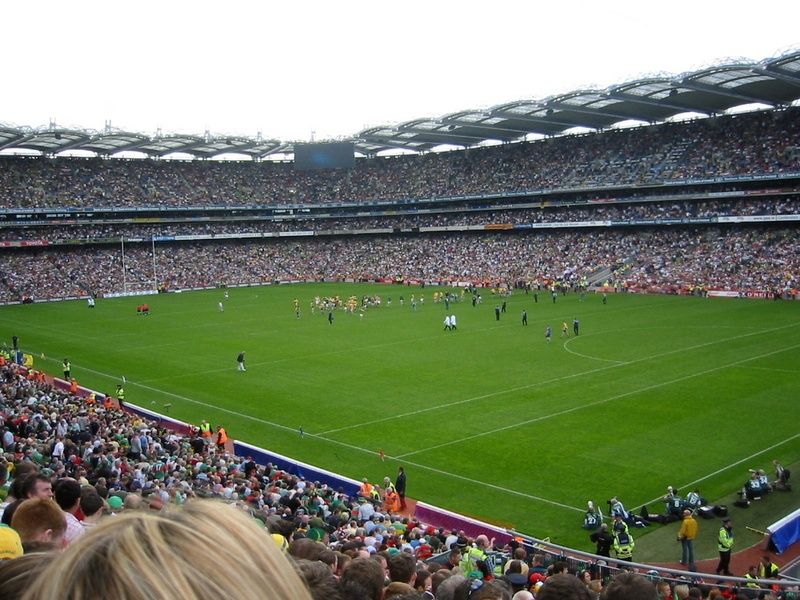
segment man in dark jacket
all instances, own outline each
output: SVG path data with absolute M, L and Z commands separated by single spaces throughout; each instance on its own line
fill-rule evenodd
M 610 557 L 610 552 L 613 542 L 613 536 L 609 533 L 607 523 L 602 523 L 600 528 L 589 536 L 591 541 L 596 544 L 596 550 L 595 554 L 605 557 Z
M 400 500 L 400 507 L 401 511 L 405 511 L 406 507 L 405 497 L 406 487 L 406 475 L 402 466 L 398 467 L 398 473 L 395 482 L 394 486 Z

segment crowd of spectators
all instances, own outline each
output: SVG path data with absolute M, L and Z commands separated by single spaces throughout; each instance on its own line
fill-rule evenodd
M 448 197 L 467 194 L 483 195 L 627 185 L 643 185 L 700 178 L 800 172 L 800 109 L 792 108 L 781 111 L 767 111 L 573 136 L 462 151 L 357 160 L 352 170 L 299 171 L 290 163 L 257 162 L 173 161 L 1 157 L 0 200 L 3 206 L 18 208 L 218 206 L 312 204 Z
M 34 300 L 163 288 L 167 290 L 300 280 L 414 280 L 430 282 L 471 282 L 482 286 L 522 281 L 536 283 L 559 281 L 568 284 L 608 268 L 618 273 L 616 278 L 632 291 L 677 292 L 698 285 L 711 289 L 777 291 L 783 293 L 797 288 L 800 269 L 796 229 L 726 227 L 722 228 L 664 228 L 573 231 L 496 232 L 366 236 L 161 243 L 155 245 L 155 257 L 150 243 L 117 245 L 58 248 L 21 248 L 3 253 L 0 263 L 0 301 L 13 302 L 27 297 Z
M 651 202 L 636 204 L 614 203 L 585 206 L 567 206 L 489 210 L 457 210 L 427 214 L 338 218 L 298 218 L 278 220 L 224 220 L 204 222 L 171 222 L 156 224 L 121 224 L 111 223 L 68 226 L 58 225 L 19 227 L 7 227 L 0 229 L 0 241 L 46 240 L 51 243 L 60 241 L 135 238 L 149 239 L 155 237 L 186 235 L 206 236 L 299 231 L 360 231 L 371 229 L 469 226 L 508 223 L 516 225 L 531 223 L 572 223 L 592 221 L 616 221 L 709 218 L 722 216 L 783 215 L 800 214 L 800 200 L 793 198 L 665 202 Z
M 720 598 L 742 600 L 752 597 L 723 582 L 681 579 L 651 569 L 639 576 L 631 566 L 574 559 L 524 545 L 519 538 L 500 546 L 483 534 L 471 539 L 463 531 L 432 527 L 399 510 L 392 481 L 387 475 L 380 487 L 364 480 L 358 492 L 351 494 L 227 452 L 195 431 L 183 435 L 121 409 L 109 396 L 90 399 L 54 387 L 45 377 L 10 364 L 0 365 L 0 521 L 0 595 L 4 600 L 106 597 L 136 600 L 171 598 L 254 598 L 267 593 L 289 599 L 341 600 L 479 600 L 483 599 L 546 600 L 569 598 L 583 600 Z M 786 590 L 759 597 L 788 597 Z

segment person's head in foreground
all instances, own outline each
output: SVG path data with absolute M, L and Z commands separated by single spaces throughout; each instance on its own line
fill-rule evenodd
M 24 598 L 31 600 L 75 600 L 87 598 L 113 598 L 117 600 L 152 600 L 180 598 L 184 600 L 252 599 L 262 597 L 266 590 L 275 597 L 294 600 L 312 600 L 306 586 L 265 529 L 239 509 L 222 503 L 198 501 L 169 512 L 132 512 L 105 519 L 56 557 L 32 584 Z

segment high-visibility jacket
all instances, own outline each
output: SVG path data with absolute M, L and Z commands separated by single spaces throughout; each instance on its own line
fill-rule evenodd
M 767 566 L 761 562 L 758 567 L 758 575 L 759 579 L 778 578 L 779 568 L 775 563 L 771 563 Z
M 473 545 L 464 552 L 460 565 L 464 575 L 467 577 L 477 578 L 481 578 L 481 573 L 480 569 L 477 565 L 478 561 L 486 561 L 488 557 L 485 551 L 477 546 Z
M 217 444 L 220 445 L 227 443 L 228 439 L 227 433 L 225 429 L 221 427 L 218 429 L 217 436 Z
M 212 435 L 211 426 L 208 422 L 204 422 L 202 423 L 201 423 L 199 428 L 202 436 L 205 437 L 209 437 Z
M 632 536 L 628 533 L 624 531 L 616 531 L 614 537 L 613 547 L 617 557 L 621 559 L 628 559 L 632 558 L 632 555 L 635 544 Z
M 723 552 L 729 552 L 733 546 L 734 542 L 734 536 L 733 531 L 725 527 L 721 527 L 719 532 L 718 541 L 718 551 Z

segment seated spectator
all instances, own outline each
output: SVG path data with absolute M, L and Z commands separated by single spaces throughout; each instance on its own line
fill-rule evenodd
M 536 595 L 536 600 L 592 600 L 590 593 L 584 583 L 575 576 L 568 574 L 559 574 L 548 577 Z
M 362 600 L 382 600 L 384 591 L 384 571 L 378 563 L 368 558 L 357 558 L 351 561 L 343 573 L 339 584 L 340 592 L 344 598 Z
M 452 571 L 442 568 L 434 572 L 431 578 L 431 587 L 430 591 L 434 596 L 438 600 L 439 598 L 439 588 L 443 582 L 455 575 Z
M 27 474 L 17 473 L 12 486 L 12 493 L 15 500 L 6 506 L 2 518 L 2 523 L 9 525 L 14 513 L 23 500 L 35 498 L 42 498 L 46 499 L 53 498 L 52 483 L 49 477 L 40 474 L 34 471 Z M 35 465 L 31 466 L 35 469 Z
M 642 576 L 630 573 L 620 573 L 614 577 L 606 587 L 601 597 L 604 600 L 659 600 L 659 596 L 656 589 L 655 585 Z
M 659 600 L 673 600 L 673 593 L 671 585 L 668 581 L 662 580 L 657 583 L 656 587 Z
M 402 582 L 394 581 L 384 588 L 384 600 L 388 600 L 392 598 L 404 597 L 408 594 L 414 594 L 415 590 L 413 586 Z
M 676 600 L 687 600 L 689 596 L 689 585 L 685 583 L 680 583 L 674 586 L 674 596 Z M 629 582 L 628 587 L 633 587 L 636 585 L 629 585 L 634 582 Z
M 79 483 L 73 479 L 60 479 L 55 486 L 55 500 L 64 513 L 67 524 L 67 528 L 64 537 L 64 542 L 67 546 L 86 532 L 81 522 L 76 515 L 80 511 L 81 497 L 81 487 Z
M 426 568 L 417 567 L 416 575 L 413 586 L 414 590 L 419 593 L 424 594 L 429 593 L 431 598 L 433 597 L 431 592 L 432 588 L 432 573 Z
M 760 586 L 757 580 L 759 579 L 758 574 L 758 568 L 754 565 L 748 566 L 748 571 L 744 574 L 744 578 L 748 580 L 745 586 L 752 589 L 760 589 Z
M 513 593 L 525 589 L 528 579 L 528 568 L 526 564 L 519 560 L 509 560 L 504 568 L 504 574 L 502 578 L 511 588 Z
M 504 582 L 481 579 L 469 579 L 460 586 L 456 592 L 455 598 L 467 598 L 470 600 L 510 600 L 511 596 L 510 590 Z
M 59 550 L 63 547 L 67 524 L 65 514 L 54 500 L 47 498 L 33 498 L 22 502 L 14 513 L 11 522 L 11 526 L 19 534 L 26 552 L 34 548 L 39 549 Z
M 468 588 L 470 579 L 460 574 L 454 574 L 440 583 L 436 589 L 436 600 L 452 600 L 465 598 Z
M 99 521 L 103 515 L 104 502 L 101 496 L 95 492 L 91 486 L 86 493 L 82 493 L 80 501 L 80 509 L 84 516 L 82 523 L 84 529 L 89 529 L 95 526 Z
M 512 566 L 519 567 L 519 572 L 527 575 L 529 568 L 528 564 L 526 562 L 526 552 L 524 547 L 517 547 L 514 551 L 510 559 L 506 561 L 505 565 L 503 567 L 503 573 L 508 573 Z
M 540 552 L 536 552 L 533 556 L 531 560 L 531 565 L 528 571 L 532 574 L 546 575 L 547 569 L 544 565 L 545 559 L 544 555 Z
M 118 600 L 201 599 L 216 600 L 220 597 L 251 600 L 263 596 L 265 590 L 279 598 L 310 600 L 311 596 L 300 577 L 270 538 L 242 511 L 213 502 L 197 501 L 171 513 L 136 512 L 106 520 L 82 537 L 48 565 L 29 589 L 30 597 L 42 600 L 75 600 L 83 598 L 114 598 Z
M 0 597 L 4 600 L 21 600 L 31 583 L 36 580 L 44 569 L 53 559 L 53 554 L 45 552 L 32 552 L 22 555 L 20 547 L 20 556 L 11 560 L 0 560 Z M 2 552 L 2 542 L 0 542 L 0 552 Z
M 13 529 L 7 525 L 0 525 L 0 561 L 4 561 L 17 558 L 23 555 L 23 547 L 21 539 L 18 533 Z
M 404 552 L 400 552 L 389 557 L 388 564 L 389 574 L 391 581 L 401 582 L 412 585 L 416 577 L 416 562 L 413 556 Z
M 447 561 L 445 563 L 445 568 L 451 570 L 459 566 L 462 559 L 462 550 L 457 545 L 450 550 Z M 453 542 L 454 544 L 457 542 Z
M 327 566 L 318 561 L 313 561 L 304 559 L 296 560 L 296 566 L 304 580 L 314 600 L 338 600 L 340 597 L 338 590 L 336 578 Z
M 774 563 L 769 555 L 763 555 L 759 562 L 758 571 L 758 579 L 779 579 L 779 567 Z

